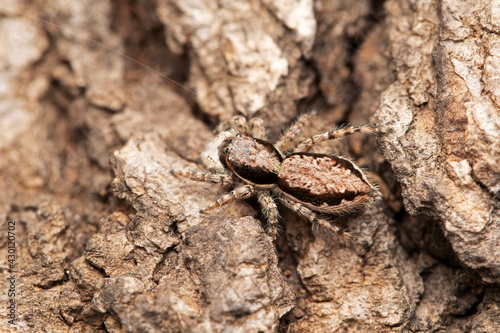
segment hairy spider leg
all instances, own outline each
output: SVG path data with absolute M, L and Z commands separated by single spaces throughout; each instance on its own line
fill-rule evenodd
M 264 140 L 266 139 L 266 131 L 263 120 L 260 118 L 253 118 L 248 121 L 248 125 L 249 133 L 246 133 L 255 138 L 256 138 Z
M 318 217 L 316 213 L 302 204 L 289 199 L 283 196 L 279 197 L 281 203 L 295 213 L 300 216 L 314 225 L 317 225 L 328 231 L 339 235 L 345 238 L 350 239 L 352 238 L 350 234 L 345 232 L 340 228 L 331 224 L 331 223 L 324 219 Z
M 279 226 L 279 213 L 277 205 L 275 201 L 271 195 L 268 191 L 259 191 L 257 195 L 257 199 L 262 209 L 263 213 L 267 220 L 267 226 L 266 230 L 268 235 L 272 237 L 275 241 L 280 230 Z
M 276 148 L 283 154 L 292 149 L 294 141 L 298 134 L 302 129 L 302 128 L 310 123 L 310 117 L 316 113 L 312 112 L 306 113 L 301 115 L 294 124 L 291 125 L 282 135 L 275 145 Z
M 233 184 L 233 177 L 228 174 L 216 174 L 208 172 L 200 171 L 191 171 L 173 170 L 171 174 L 184 177 L 193 180 L 197 181 L 210 183 L 217 184 L 224 186 Z
M 254 186 L 250 185 L 245 185 L 241 184 L 229 193 L 222 196 L 213 204 L 201 211 L 202 213 L 213 209 L 230 203 L 236 201 L 246 199 L 250 197 L 255 193 Z
M 315 145 L 321 142 L 335 139 L 344 137 L 351 134 L 358 133 L 377 133 L 384 132 L 375 126 L 367 125 L 352 127 L 350 126 L 346 127 L 342 127 L 310 137 L 297 146 L 294 152 L 308 152 Z
M 249 123 L 244 116 L 235 116 L 226 122 L 225 122 L 223 127 L 232 132 L 233 132 L 235 136 L 237 133 L 241 133 L 247 135 L 251 135 L 251 133 Z

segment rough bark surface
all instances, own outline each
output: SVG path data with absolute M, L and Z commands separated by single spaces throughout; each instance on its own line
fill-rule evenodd
M 50 332 L 499 332 L 500 323 L 500 5 L 489 1 L 413 0 L 359 1 L 295 0 L 211 1 L 207 0 L 107 1 L 2 1 L 0 8 L 0 201 L 1 331 Z M 265 219 L 255 200 L 240 202 L 203 214 L 199 212 L 219 198 L 228 189 L 172 176 L 171 169 L 198 170 L 202 153 L 218 125 L 237 114 L 263 117 L 271 139 L 275 139 L 296 116 L 314 107 L 318 115 L 301 134 L 302 139 L 342 123 L 374 123 L 390 131 L 378 138 L 357 135 L 348 140 L 318 145 L 315 151 L 350 156 L 371 172 L 385 198 L 356 215 L 337 218 L 336 223 L 346 226 L 357 241 L 348 244 L 312 226 L 280 206 L 282 233 L 275 243 L 265 232 Z M 9 324 L 7 308 L 10 275 L 15 274 L 16 325 Z M 9 235 L 7 229 L 15 221 L 15 273 L 8 268 Z M 143 65 L 164 73 L 167 78 Z
M 459 6 L 452 1 L 443 1 L 439 4 L 432 1 L 416 1 L 417 11 L 410 3 L 403 5 L 397 2 L 388 2 L 388 37 L 391 47 L 389 51 L 396 60 L 394 64 L 398 77 L 381 95 L 381 103 L 376 115 L 378 121 L 393 128 L 395 132 L 382 140 L 384 155 L 391 164 L 402 187 L 405 208 L 412 215 L 422 214 L 431 217 L 440 227 L 461 263 L 479 273 L 483 281 L 489 283 L 498 283 L 500 279 L 500 209 L 498 199 L 500 188 L 500 114 L 498 110 L 498 56 L 498 32 L 500 22 L 493 19 L 499 14 L 500 7 L 483 2 L 471 1 Z

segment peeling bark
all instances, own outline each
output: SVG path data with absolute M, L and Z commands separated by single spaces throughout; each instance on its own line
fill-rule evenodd
M 16 326 L 1 320 L 0 331 L 103 332 L 499 332 L 500 234 L 500 171 L 499 60 L 500 6 L 488 1 L 356 1 L 197 1 L 161 0 L 136 3 L 132 1 L 86 1 L 5 2 L 0 5 L 0 214 L 4 232 L 0 233 L 0 255 L 4 277 L 0 282 L 2 307 L 8 303 L 8 222 L 16 221 Z M 204 147 L 214 136 L 213 130 L 236 114 L 263 117 L 272 141 L 299 113 L 315 108 L 317 116 L 301 138 L 329 129 L 333 123 L 374 123 L 391 131 L 377 138 L 356 135 L 347 141 L 320 144 L 315 151 L 350 156 L 372 173 L 386 199 L 355 215 L 338 218 L 335 222 L 348 228 L 357 242 L 346 245 L 280 207 L 283 232 L 274 244 L 263 228 L 265 221 L 254 200 L 239 202 L 202 215 L 199 211 L 217 200 L 228 189 L 173 177 L 171 169 L 197 170 Z M 167 79 L 144 68 L 143 64 L 166 74 Z

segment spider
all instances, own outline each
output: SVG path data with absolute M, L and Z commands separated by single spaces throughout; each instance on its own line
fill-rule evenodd
M 222 131 L 207 147 L 201 158 L 202 162 L 209 171 L 192 171 L 172 170 L 173 174 L 194 180 L 227 186 L 232 185 L 234 189 L 221 197 L 213 204 L 201 211 L 202 213 L 238 200 L 246 199 L 255 195 L 268 222 L 267 234 L 276 240 L 279 228 L 279 214 L 275 198 L 285 206 L 306 220 L 336 234 L 349 237 L 342 229 L 331 224 L 324 215 L 339 215 L 357 210 L 363 206 L 381 198 L 380 192 L 368 180 L 360 168 L 348 159 L 333 155 L 309 153 L 312 147 L 318 143 L 343 137 L 357 132 L 374 133 L 382 131 L 373 126 L 346 127 L 340 128 L 310 137 L 294 148 L 293 142 L 302 127 L 309 122 L 310 114 L 304 114 L 288 129 L 274 145 L 265 140 L 265 129 L 261 118 L 254 118 L 248 121 L 243 116 L 237 116 L 230 120 L 228 131 Z

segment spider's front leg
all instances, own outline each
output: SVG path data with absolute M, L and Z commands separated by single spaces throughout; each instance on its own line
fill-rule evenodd
M 369 125 L 362 125 L 364 126 L 350 127 L 343 127 L 335 129 L 331 131 L 322 133 L 311 137 L 298 145 L 294 152 L 308 152 L 315 145 L 321 142 L 341 138 L 354 133 L 377 133 L 384 132 L 375 126 Z
M 256 138 L 264 140 L 266 139 L 266 131 L 263 120 L 260 118 L 255 117 L 257 118 L 253 118 L 248 121 L 248 126 L 249 130 L 248 134 L 253 137 Z
M 224 173 L 220 174 L 216 174 L 208 172 L 202 171 L 197 171 L 199 172 L 194 171 L 172 170 L 171 172 L 173 175 L 180 176 L 193 180 L 203 182 L 217 184 L 224 186 L 233 184 L 233 177 L 229 174 Z
M 224 195 L 220 198 L 213 204 L 201 211 L 203 213 L 207 211 L 230 203 L 236 201 L 246 199 L 250 197 L 255 193 L 254 186 L 250 185 L 245 185 L 241 184 L 229 193 Z
M 301 115 L 297 120 L 289 129 L 284 132 L 278 141 L 275 146 L 281 153 L 285 153 L 290 150 L 293 146 L 293 142 L 303 127 L 309 124 L 311 116 L 315 114 L 314 112 L 309 112 L 311 113 L 306 113 Z

